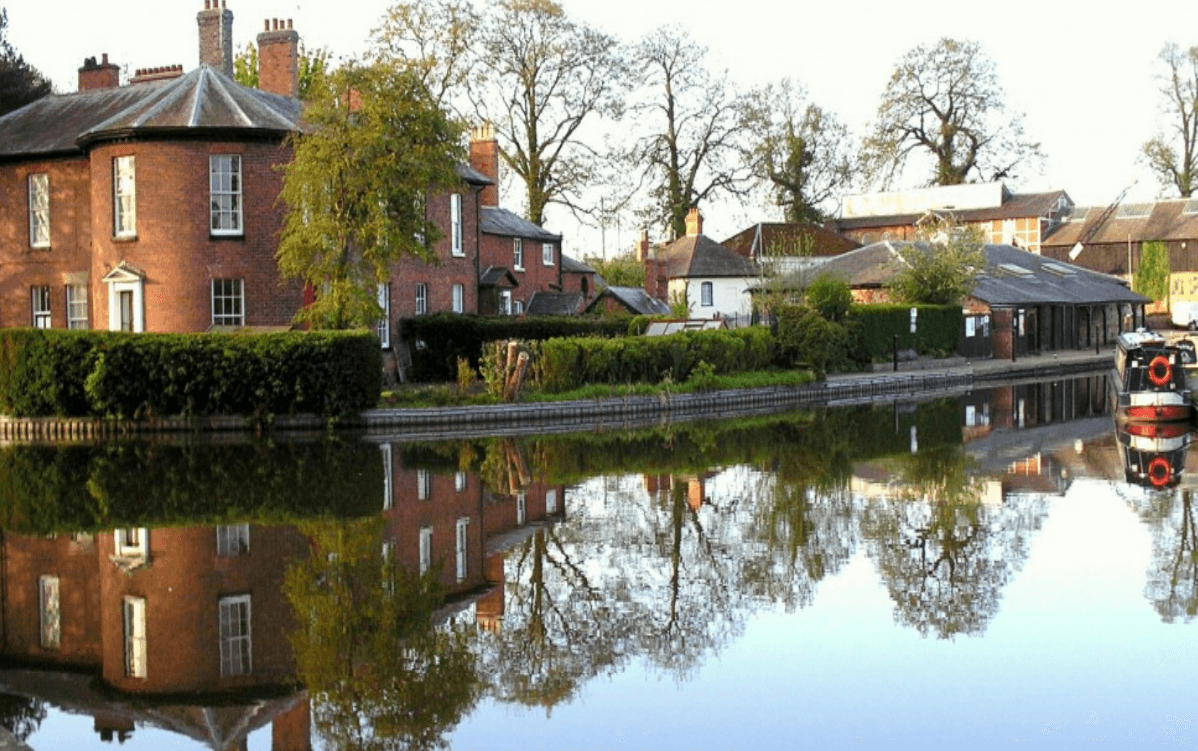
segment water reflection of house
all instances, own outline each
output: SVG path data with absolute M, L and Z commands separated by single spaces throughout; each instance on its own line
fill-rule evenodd
M 666 493 L 675 488 L 684 488 L 688 506 L 694 511 L 698 511 L 705 503 L 710 503 L 710 499 L 705 482 L 716 474 L 710 472 L 703 475 L 644 475 L 642 479 L 645 490 L 652 496 Z
M 484 627 L 497 627 L 503 613 L 503 557 L 508 550 L 524 541 L 533 531 L 562 517 L 564 486 L 549 484 L 520 468 L 513 471 L 511 482 L 501 489 L 489 489 L 477 473 L 405 465 L 401 446 L 383 442 L 380 446 L 387 479 L 384 490 L 383 508 L 389 524 L 384 548 L 404 570 L 422 573 L 435 569 L 451 599 L 471 598 L 476 601 L 476 615 Z
M 3 609 L 0 615 L 5 663 L 22 668 L 0 670 L 0 681 L 8 690 L 48 700 L 70 711 L 92 715 L 101 738 L 126 737 L 136 724 L 147 723 L 192 737 L 216 749 L 240 748 L 249 732 L 292 712 L 307 713 L 295 690 L 290 642 L 291 612 L 282 587 L 288 561 L 307 552 L 306 540 L 291 528 L 234 526 L 118 530 L 110 533 L 30 537 L 6 532 L 3 537 Z M 201 700 L 179 700 L 182 695 L 197 696 Z M 306 742 L 285 748 L 309 748 Z M 284 734 L 306 737 L 306 731 Z

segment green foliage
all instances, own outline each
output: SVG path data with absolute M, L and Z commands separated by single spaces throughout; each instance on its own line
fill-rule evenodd
M 1168 295 L 1170 275 L 1170 266 L 1167 246 L 1163 242 L 1156 241 L 1143 243 L 1140 263 L 1133 276 L 1133 289 L 1137 292 L 1158 301 L 1166 299 Z
M 845 282 L 822 273 L 806 289 L 806 303 L 827 320 L 837 322 L 843 320 L 853 302 L 850 286 Z
M 659 383 L 667 379 L 675 383 L 688 380 L 698 363 L 704 363 L 715 374 L 722 375 L 768 369 L 773 359 L 773 340 L 769 330 L 761 326 L 731 331 L 684 332 L 662 337 L 643 337 L 607 340 L 590 338 L 558 338 L 529 343 L 535 380 L 544 391 L 551 393 L 567 391 L 589 384 L 618 384 Z
M 319 82 L 328 71 L 331 54 L 325 47 L 309 52 L 301 40 L 299 48 L 298 67 L 297 74 L 298 96 L 301 101 L 306 101 L 317 91 Z M 259 61 L 258 50 L 255 44 L 249 42 L 234 58 L 234 80 L 241 85 L 253 88 L 259 88 Z
M 891 305 L 855 305 L 850 309 L 849 320 L 857 322 L 860 333 L 862 349 L 868 358 L 883 360 L 891 356 L 893 348 L 893 338 L 897 333 L 899 346 L 902 349 L 913 349 L 920 354 L 938 357 L 950 356 L 957 351 L 962 327 L 962 311 L 959 305 L 945 305 L 941 306 L 919 305 Z M 917 308 L 917 331 L 914 335 L 910 333 L 910 307 Z
M 408 256 L 435 263 L 432 245 L 439 237 L 437 227 L 426 211 L 426 195 L 460 185 L 455 168 L 464 160 L 460 127 L 430 100 L 418 76 L 408 71 L 383 65 L 362 66 L 350 64 L 316 81 L 316 89 L 305 110 L 306 132 L 294 139 L 294 159 L 287 165 L 281 197 L 289 209 L 280 238 L 277 257 L 282 276 L 300 280 L 317 292 L 315 301 L 296 316 L 319 328 L 345 328 L 372 324 L 382 313 L 377 301 L 377 284 L 390 278 L 392 264 Z
M 921 242 L 899 246 L 903 269 L 890 283 L 889 288 L 894 301 L 903 303 L 940 305 L 958 303 L 972 292 L 978 275 L 985 266 L 986 261 L 981 233 L 976 227 L 958 227 L 949 221 L 943 220 L 926 225 L 921 231 Z
M 6 31 L 8 24 L 6 8 L 0 7 L 0 116 L 20 108 L 51 93 L 52 87 L 50 80 L 39 71 L 25 61 L 22 55 L 13 48 L 7 37 Z
M 645 265 L 638 261 L 633 253 L 628 253 L 609 259 L 598 257 L 587 257 L 583 260 L 600 275 L 608 286 L 644 288 L 646 278 Z
M 398 323 L 402 339 L 410 344 L 413 367 L 412 380 L 419 382 L 453 381 L 456 376 L 458 358 L 465 358 L 475 367 L 479 366 L 484 343 L 501 340 L 541 340 L 553 337 L 593 335 L 607 337 L 624 336 L 627 332 L 627 319 L 609 319 L 594 317 L 541 316 L 537 317 L 489 316 L 462 315 L 447 313 L 403 319 Z
M 369 333 L 295 333 L 247 336 L 174 334 L 129 334 L 112 332 L 12 329 L 0 331 L 0 412 L 13 416 L 67 416 L 100 415 L 131 418 L 183 415 L 237 414 L 266 419 L 275 414 L 310 412 L 330 417 L 344 416 L 376 405 L 381 387 L 381 357 L 376 339 Z
M 359 517 L 374 514 L 383 490 L 383 469 L 378 448 L 368 443 L 330 439 L 316 442 L 155 443 L 126 441 L 85 445 L 13 445 L 0 449 L 0 526 L 9 531 L 31 535 L 111 529 L 117 527 L 154 527 L 178 524 L 252 522 L 263 524 L 325 517 Z
M 690 316 L 690 307 L 685 292 L 676 292 L 670 295 L 670 314 L 673 318 L 680 319 L 688 319 Z
M 465 395 L 470 391 L 477 379 L 477 374 L 467 358 L 459 357 L 457 360 L 457 385 L 459 394 Z
M 855 326 L 835 322 L 825 318 L 809 306 L 783 306 L 778 310 L 777 343 L 779 361 L 786 365 L 805 364 L 813 370 L 817 378 L 822 379 L 830 371 L 854 371 L 860 369 L 858 334 Z

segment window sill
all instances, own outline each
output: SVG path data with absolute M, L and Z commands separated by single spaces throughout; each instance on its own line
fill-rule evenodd
M 117 243 L 129 243 L 138 241 L 138 236 L 135 234 L 131 235 L 114 235 L 112 238 L 112 242 Z
M 214 234 L 210 232 L 209 237 L 209 242 L 236 241 L 244 241 L 245 237 L 244 233 L 238 234 Z

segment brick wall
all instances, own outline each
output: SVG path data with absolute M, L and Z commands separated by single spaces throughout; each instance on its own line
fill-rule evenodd
M 480 268 L 484 269 L 490 266 L 501 266 L 510 269 L 518 282 L 518 286 L 512 290 L 513 305 L 518 299 L 526 307 L 534 292 L 560 292 L 562 283 L 560 242 L 551 242 L 553 249 L 553 264 L 548 266 L 543 264 L 543 241 L 529 238 L 521 238 L 523 243 L 523 268 L 516 268 L 514 261 L 514 238 L 509 236 L 483 234 L 480 241 Z

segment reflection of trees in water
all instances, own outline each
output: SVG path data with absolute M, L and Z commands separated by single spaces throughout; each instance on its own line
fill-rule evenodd
M 501 631 L 480 635 L 480 673 L 491 677 L 494 693 L 501 700 L 550 707 L 572 695 L 588 679 L 620 670 L 630 659 L 641 659 L 681 679 L 738 634 L 752 612 L 779 602 L 790 608 L 810 603 L 815 584 L 850 558 L 855 542 L 852 502 L 847 493 L 819 495 L 806 486 L 777 482 L 773 474 L 737 467 L 704 478 L 660 478 L 664 487 L 649 493 L 638 476 L 594 478 L 573 489 L 567 521 L 539 531 L 507 555 L 505 614 Z
M 311 557 L 290 567 L 285 587 L 300 626 L 292 636 L 298 676 L 311 693 L 316 729 L 330 748 L 364 751 L 445 747 L 444 736 L 478 700 L 478 680 L 466 633 L 459 626 L 434 627 L 433 614 L 442 597 L 432 576 L 408 575 L 380 557 L 383 529 L 381 517 L 357 522 L 313 523 L 304 527 L 313 545 Z
M 862 533 L 896 608 L 895 622 L 944 639 L 959 634 L 980 635 L 997 612 L 1002 589 L 1024 563 L 1031 534 L 1038 529 L 1047 509 L 1042 498 L 1008 495 L 1001 504 L 982 503 L 979 484 L 968 475 L 965 456 L 959 447 L 947 447 L 913 455 L 899 462 L 898 473 L 904 482 L 904 491 L 892 497 L 867 504 L 862 515 Z
M 1148 573 L 1145 594 L 1164 622 L 1172 623 L 1178 620 L 1189 623 L 1198 615 L 1198 548 L 1195 541 L 1198 534 L 1194 506 L 1194 496 L 1191 491 L 1147 491 L 1131 501 L 1136 511 L 1153 532 L 1153 555 Z
M 16 694 L 0 694 L 0 724 L 19 740 L 24 741 L 40 727 L 41 723 L 47 716 L 46 703 L 40 700 Z

